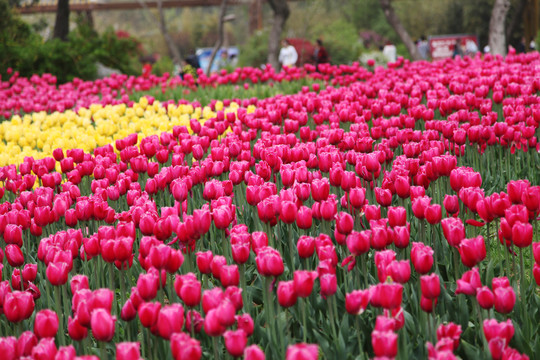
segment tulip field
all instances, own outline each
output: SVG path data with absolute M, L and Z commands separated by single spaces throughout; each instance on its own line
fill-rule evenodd
M 540 129 L 540 54 L 535 52 L 504 57 L 487 55 L 434 62 L 399 60 L 384 67 L 358 64 L 309 66 L 282 70 L 246 68 L 195 78 L 117 75 L 92 82 L 77 80 L 59 86 L 51 74 L 22 79 L 16 71 L 0 81 L 0 359 L 8 359 L 307 359 L 538 359 L 540 355 Z

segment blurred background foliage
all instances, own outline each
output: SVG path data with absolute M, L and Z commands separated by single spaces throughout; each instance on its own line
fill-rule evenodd
M 25 75 L 36 73 L 50 72 L 58 76 L 58 82 L 64 82 L 76 77 L 91 79 L 96 76 L 96 61 L 127 74 L 139 73 L 143 62 L 153 62 L 153 72 L 157 74 L 174 71 L 174 67 L 157 25 L 157 13 L 156 9 L 113 11 L 96 11 L 92 12 L 94 31 L 76 12 L 71 14 L 71 31 L 68 41 L 49 40 L 54 24 L 54 14 L 18 15 L 10 4 L 18 0 L 0 0 L 0 68 L 0 75 L 9 67 L 13 67 Z M 358 60 L 365 54 L 378 52 L 387 40 L 396 44 L 400 56 L 409 57 L 405 47 L 384 16 L 378 0 L 302 0 L 289 2 L 291 12 L 282 37 L 306 39 L 314 43 L 316 39 L 321 38 L 329 52 L 332 63 L 350 63 Z M 480 49 L 487 43 L 490 15 L 494 0 L 394 0 L 392 4 L 401 21 L 413 39 L 423 36 L 464 33 L 477 35 Z M 183 56 L 194 54 L 197 48 L 212 47 L 217 40 L 218 7 L 166 8 L 164 13 L 169 33 Z M 238 66 L 261 66 L 267 62 L 268 32 L 272 22 L 272 10 L 264 3 L 262 11 L 262 29 L 249 32 L 249 6 L 229 6 L 226 13 L 234 16 L 234 21 L 225 23 L 224 47 L 235 46 L 240 48 Z M 518 21 L 507 42 L 515 46 L 523 34 L 522 21 Z M 512 0 L 508 20 L 513 16 L 521 0 Z

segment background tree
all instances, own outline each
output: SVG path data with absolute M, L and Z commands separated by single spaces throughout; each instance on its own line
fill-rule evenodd
M 211 72 L 214 61 L 217 53 L 223 44 L 224 38 L 224 33 L 225 15 L 227 7 L 227 0 L 222 0 L 219 17 L 218 34 L 218 38 L 213 49 L 211 54 L 207 71 L 207 76 L 209 76 Z
M 390 0 L 380 0 L 380 3 L 383 10 L 384 14 L 387 19 L 389 23 L 394 29 L 401 39 L 405 45 L 407 49 L 413 60 L 420 60 L 421 58 L 420 54 L 414 42 L 396 14 L 393 8 Z
M 273 20 L 272 27 L 270 31 L 268 43 L 268 61 L 275 69 L 279 68 L 279 64 L 278 57 L 280 46 L 281 36 L 287 20 L 290 15 L 290 10 L 286 0 L 267 0 L 273 12 Z
M 58 0 L 57 7 L 55 23 L 53 37 L 58 38 L 62 40 L 66 40 L 69 33 L 69 14 L 70 16 L 69 0 Z
M 506 55 L 506 38 L 505 27 L 506 17 L 509 10 L 511 4 L 510 0 L 495 0 L 492 11 L 489 27 L 489 39 L 488 41 L 492 54 Z

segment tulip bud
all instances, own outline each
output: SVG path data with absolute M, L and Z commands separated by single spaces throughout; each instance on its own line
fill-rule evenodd
M 286 360 L 296 360 L 300 359 L 307 360 L 318 360 L 318 345 L 314 344 L 299 343 L 301 344 L 290 345 L 287 347 L 286 356 Z
M 247 335 L 242 329 L 234 331 L 226 331 L 224 334 L 225 342 L 225 346 L 230 355 L 234 357 L 241 357 L 247 344 Z

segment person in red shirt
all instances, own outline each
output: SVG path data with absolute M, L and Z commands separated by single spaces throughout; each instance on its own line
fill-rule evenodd
M 317 39 L 316 44 L 317 42 L 314 53 L 314 58 L 316 65 L 327 63 L 330 63 L 328 53 L 323 45 L 323 43 L 321 39 Z

